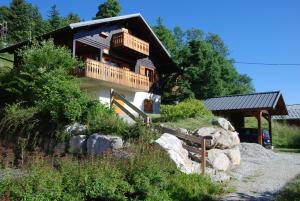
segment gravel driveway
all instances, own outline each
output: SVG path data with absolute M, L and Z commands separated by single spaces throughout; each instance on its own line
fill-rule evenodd
M 265 149 L 257 144 L 241 143 L 241 158 L 242 156 L 241 165 L 237 169 L 232 172 L 232 176 L 234 179 L 230 182 L 230 186 L 235 188 L 236 192 L 228 195 L 225 198 L 221 199 L 222 201 L 233 200 L 250 200 L 257 201 L 255 200 L 264 201 L 273 200 L 274 197 L 286 184 L 300 173 L 300 154 L 292 153 L 274 153 L 273 151 Z

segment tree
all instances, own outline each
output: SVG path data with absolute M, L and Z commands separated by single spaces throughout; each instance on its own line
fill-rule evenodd
M 220 37 L 216 34 L 212 33 L 208 33 L 207 38 L 206 36 L 206 41 L 210 44 L 211 44 L 212 47 L 214 51 L 218 52 L 220 54 L 225 57 L 229 55 L 229 51 L 227 47 Z
M 14 43 L 26 40 L 42 34 L 48 30 L 47 25 L 45 21 L 42 17 L 38 8 L 27 2 L 23 0 L 13 0 L 9 7 L 4 6 L 0 7 L 0 20 L 5 20 L 8 24 L 8 30 L 7 37 L 9 43 Z
M 51 8 L 51 10 L 49 12 L 49 17 L 48 15 L 49 19 L 48 20 L 50 27 L 51 30 L 55 30 L 61 27 L 61 21 L 62 21 L 58 10 L 57 9 L 56 5 L 54 4 Z
M 23 0 L 12 0 L 12 1 L 9 8 L 10 9 L 2 9 L 3 12 L 5 10 L 5 12 L 1 14 L 4 15 L 4 19 L 7 21 L 8 25 L 8 40 L 11 42 L 19 42 L 30 38 L 31 32 L 30 34 L 31 28 L 31 20 L 29 10 L 30 8 L 28 4 Z
M 68 14 L 62 21 L 62 26 L 66 26 L 72 23 L 80 22 L 81 20 L 80 21 L 80 16 L 78 14 L 74 13 L 72 13 L 72 12 Z
M 108 0 L 102 4 L 101 3 L 98 7 L 98 12 L 96 13 L 96 17 L 93 19 L 100 19 L 105 18 L 118 16 L 120 14 L 121 10 L 121 6 L 118 0 Z
M 164 79 L 163 92 L 163 101 L 175 100 L 182 100 L 186 98 L 193 97 L 200 99 L 210 98 L 211 97 L 225 95 L 247 93 L 255 91 L 251 82 L 251 78 L 246 75 L 240 75 L 235 68 L 231 59 L 228 58 L 229 54 L 229 51 L 227 47 L 220 37 L 216 34 L 210 33 L 206 34 L 201 30 L 197 28 L 191 28 L 184 32 L 180 27 L 175 27 L 173 32 L 163 25 L 162 19 L 160 17 L 153 29 L 156 34 L 171 54 L 174 60 L 180 68 L 180 70 L 173 74 L 162 76 Z
M 153 30 L 160 40 L 170 53 L 175 61 L 177 57 L 179 52 L 179 48 L 178 48 L 176 39 L 173 34 L 163 23 L 163 21 L 161 17 L 160 16 L 157 20 L 157 24 L 151 28 L 153 29 Z

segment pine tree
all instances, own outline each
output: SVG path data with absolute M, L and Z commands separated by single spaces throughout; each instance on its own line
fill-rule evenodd
M 93 19 L 99 19 L 111 17 L 118 16 L 120 14 L 121 10 L 121 6 L 118 0 L 108 0 L 102 4 L 101 3 L 98 7 L 98 12 L 96 13 L 96 17 Z
M 51 31 L 52 30 L 55 30 L 61 27 L 61 21 L 62 21 L 58 10 L 57 9 L 56 5 L 53 5 L 51 8 L 50 12 L 49 10 L 49 14 L 48 18 L 49 16 L 48 22 L 50 26 Z
M 62 26 L 66 26 L 72 23 L 80 22 L 80 16 L 78 14 L 74 13 L 70 12 L 72 13 L 70 13 L 64 18 L 62 22 Z
M 9 12 L 7 17 L 8 19 L 7 24 L 8 22 L 8 33 L 9 41 L 14 42 L 19 42 L 25 40 L 30 39 L 31 31 L 31 21 L 29 11 L 30 8 L 28 4 L 23 0 L 12 0 L 11 4 L 10 5 Z

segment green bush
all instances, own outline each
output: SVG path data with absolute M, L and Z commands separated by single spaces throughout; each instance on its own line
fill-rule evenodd
M 193 99 L 188 99 L 176 105 L 162 105 L 161 108 L 161 117 L 163 121 L 175 121 L 181 119 L 199 117 L 210 116 L 211 118 L 212 114 L 206 107 L 205 107 L 203 102 L 199 100 Z
M 298 127 L 289 125 L 285 123 L 281 123 L 275 122 L 273 124 L 273 143 L 275 147 L 292 148 L 300 148 L 300 130 Z
M 126 131 L 128 127 L 128 126 L 123 120 L 118 117 L 112 109 L 105 106 L 105 105 L 101 104 L 97 101 L 90 101 L 87 105 L 87 107 L 83 115 L 83 123 L 87 125 L 90 133 L 101 132 L 103 132 L 109 134 L 119 135 L 119 136 L 123 135 Z
M 18 138 L 21 137 L 29 139 L 33 139 L 35 137 L 34 134 L 36 134 L 32 131 L 38 126 L 39 121 L 37 116 L 38 112 L 38 108 L 34 107 L 23 108 L 20 103 L 10 105 L 6 106 L 3 110 L 3 112 L 0 116 L 0 138 L 3 140 L 10 141 L 14 141 Z
M 8 195 L 10 200 L 103 200 L 108 201 L 117 200 L 121 201 L 126 200 L 147 200 L 154 201 L 159 200 L 163 201 L 180 200 L 211 200 L 223 192 L 221 185 L 212 183 L 208 177 L 204 177 L 200 175 L 187 175 L 180 172 L 169 158 L 167 154 L 154 146 L 137 141 L 135 146 L 131 147 L 129 159 L 119 159 L 110 155 L 103 156 L 93 160 L 80 161 L 72 159 L 59 159 L 53 167 L 51 162 L 33 160 L 31 164 L 20 177 L 6 177 L 0 180 L 0 198 L 5 195 Z

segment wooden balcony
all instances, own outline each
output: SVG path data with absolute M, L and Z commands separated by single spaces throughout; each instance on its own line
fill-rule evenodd
M 133 52 L 139 53 L 140 57 L 150 56 L 149 55 L 149 43 L 138 38 L 130 34 L 126 31 L 122 31 L 113 35 L 112 38 L 111 42 L 112 48 L 117 49 L 123 49 L 130 50 Z
M 94 78 L 92 79 L 94 79 L 112 83 L 112 84 L 116 84 L 120 87 L 123 87 L 127 89 L 131 88 L 135 90 L 148 91 L 149 91 L 150 85 L 149 78 L 146 76 L 141 75 L 118 67 L 111 66 L 107 64 L 90 59 L 86 59 L 86 64 L 84 69 L 76 69 L 71 73 L 80 77 Z

